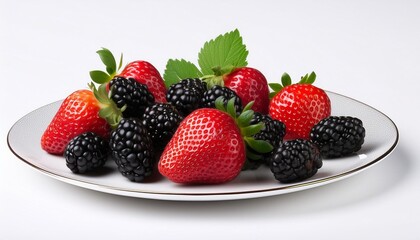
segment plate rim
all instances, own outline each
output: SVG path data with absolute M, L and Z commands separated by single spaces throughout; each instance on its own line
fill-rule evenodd
M 224 192 L 211 192 L 207 193 L 201 192 L 196 193 L 184 192 L 171 192 L 140 190 L 132 189 L 121 187 L 116 187 L 102 184 L 94 183 L 87 181 L 64 176 L 54 172 L 37 166 L 25 159 L 16 152 L 11 145 L 10 140 L 10 135 L 15 126 L 25 117 L 40 109 L 63 101 L 63 99 L 46 104 L 31 111 L 18 119 L 9 130 L 7 136 L 7 144 L 11 152 L 19 159 L 23 162 L 44 174 L 61 181 L 74 185 L 92 190 L 124 196 L 128 196 L 142 198 L 169 200 L 173 200 L 175 199 L 164 198 L 157 198 L 157 196 L 167 196 L 189 197 L 189 199 L 176 199 L 181 201 L 196 200 L 198 199 L 190 199 L 190 197 L 201 197 L 230 196 L 232 197 L 237 196 L 237 198 L 221 199 L 214 199 L 217 200 L 227 200 L 240 199 L 245 195 L 249 195 L 261 193 L 275 193 L 284 190 L 292 190 L 286 193 L 307 189 L 307 187 L 314 186 L 318 186 L 344 179 L 372 166 L 379 162 L 393 152 L 398 144 L 399 140 L 399 131 L 397 126 L 392 119 L 381 111 L 365 103 L 353 98 L 335 92 L 324 90 L 328 93 L 342 97 L 366 106 L 371 109 L 376 111 L 385 117 L 392 125 L 396 134 L 395 140 L 388 150 L 383 153 L 375 159 L 367 163 L 353 169 L 334 175 L 305 182 L 299 182 L 289 185 L 263 189 L 247 190 Z M 213 200 L 211 199 L 203 199 L 206 200 Z

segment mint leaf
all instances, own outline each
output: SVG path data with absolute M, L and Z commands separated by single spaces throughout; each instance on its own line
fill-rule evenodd
M 169 59 L 167 63 L 165 71 L 163 77 L 164 78 L 166 87 L 169 88 L 169 86 L 178 82 L 183 79 L 188 78 L 198 78 L 202 76 L 204 76 L 203 75 L 197 67 L 192 63 L 183 59 Z
M 209 75 L 213 74 L 213 68 L 218 67 L 222 68 L 231 66 L 236 67 L 243 67 L 247 65 L 246 59 L 248 54 L 248 51 L 242 41 L 239 31 L 236 28 L 235 30 L 219 36 L 214 39 L 207 42 L 204 45 L 201 49 L 198 56 L 198 63 L 204 75 Z

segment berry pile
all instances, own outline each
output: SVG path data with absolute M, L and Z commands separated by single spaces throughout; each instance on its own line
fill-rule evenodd
M 95 70 L 90 72 L 90 90 L 77 90 L 65 99 L 41 138 L 41 147 L 50 154 L 64 155 L 67 167 L 76 174 L 83 174 L 100 169 L 108 159 L 112 159 L 121 175 L 134 182 L 144 182 L 155 174 L 160 174 L 173 182 L 185 184 L 216 184 L 228 182 L 235 178 L 243 171 L 251 171 L 262 166 L 270 169 L 275 179 L 285 183 L 300 181 L 313 177 L 323 165 L 323 160 L 344 157 L 359 151 L 364 143 L 365 131 L 361 120 L 351 116 L 331 116 L 331 102 L 325 91 L 313 85 L 316 76 L 313 72 L 302 77 L 298 83 L 294 83 L 286 72 L 281 76 L 281 83 L 268 83 L 265 77 L 259 70 L 247 66 L 248 52 L 237 29 L 204 43 L 198 55 L 198 66 L 183 59 L 169 59 L 163 77 L 151 63 L 141 60 L 130 62 L 122 69 L 122 54 L 118 65 L 112 53 L 104 48 L 97 51 L 107 71 Z

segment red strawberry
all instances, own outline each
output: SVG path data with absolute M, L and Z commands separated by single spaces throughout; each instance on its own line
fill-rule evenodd
M 239 129 L 232 118 L 227 114 L 216 109 L 207 109 L 203 108 L 195 111 L 189 115 L 181 124 L 173 137 L 165 149 L 160 159 L 158 167 L 160 173 L 168 178 L 172 181 L 179 183 L 220 183 L 232 180 L 240 173 L 245 160 L 245 146 Z
M 109 136 L 110 127 L 107 122 L 107 121 L 100 117 L 98 112 L 100 108 L 98 102 L 95 98 L 93 92 L 89 90 L 78 90 L 68 96 L 63 102 L 54 117 L 41 137 L 41 147 L 50 154 L 63 154 L 66 146 L 72 138 L 86 132 L 93 132 L 105 138 Z
M 121 76 L 125 78 L 133 78 L 138 82 L 146 85 L 154 97 L 156 102 L 166 102 L 166 89 L 165 84 L 160 74 L 156 68 L 150 63 L 145 61 L 135 61 L 127 64 L 125 68 L 119 73 L 117 72 L 121 69 L 122 63 L 122 55 L 121 55 L 118 67 L 114 56 L 107 48 L 103 48 L 97 52 L 106 67 L 106 72 L 99 70 L 95 70 L 90 72 L 91 79 L 96 83 L 100 84 L 107 83 L 112 80 L 114 76 Z
M 240 173 L 245 161 L 246 153 L 246 144 L 251 145 L 258 141 L 259 149 L 263 152 L 271 151 L 272 147 L 268 144 L 268 149 L 261 149 L 261 142 L 267 147 L 267 143 L 248 137 L 263 128 L 263 124 L 253 125 L 249 126 L 249 122 L 253 115 L 250 105 L 246 106 L 243 114 L 236 118 L 236 114 L 234 108 L 234 98 L 227 105 L 229 114 L 218 109 L 203 108 L 195 110 L 182 121 L 173 137 L 165 148 L 160 158 L 158 165 L 159 172 L 170 180 L 177 183 L 192 184 L 202 183 L 203 184 L 211 184 L 227 182 L 233 179 Z M 216 103 L 219 109 L 224 102 L 219 98 Z
M 153 65 L 148 62 L 144 61 L 135 61 L 126 65 L 126 66 L 119 75 L 126 78 L 133 78 L 137 81 L 141 83 L 146 85 L 155 98 L 156 102 L 160 102 L 162 103 L 166 102 L 166 89 L 165 84 L 159 72 Z
M 250 102 L 254 100 L 254 104 L 252 108 L 255 111 L 264 114 L 268 114 L 269 98 L 269 91 L 267 81 L 265 77 L 261 72 L 256 69 L 248 67 L 242 67 L 236 69 L 232 72 L 228 74 L 223 77 L 224 82 L 224 86 L 229 88 L 235 92 L 241 99 L 244 106 Z
M 308 75 L 307 73 L 298 84 L 291 84 L 289 75 L 284 74 L 282 78 L 283 84 L 276 95 L 271 100 L 269 108 L 269 113 L 273 118 L 283 122 L 286 126 L 286 134 L 285 139 L 293 139 L 298 138 L 309 139 L 310 130 L 317 122 L 331 115 L 331 104 L 328 96 L 325 91 L 312 85 L 316 77 L 315 73 Z M 276 84 L 274 85 L 270 84 L 270 86 L 275 86 L 276 89 Z

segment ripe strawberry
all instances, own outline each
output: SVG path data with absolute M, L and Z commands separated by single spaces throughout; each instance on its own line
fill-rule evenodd
M 112 53 L 106 48 L 103 48 L 97 52 L 106 67 L 106 72 L 98 70 L 91 71 L 90 74 L 91 77 L 94 82 L 100 84 L 107 83 L 116 76 L 120 76 L 126 78 L 133 78 L 138 82 L 147 86 L 149 91 L 151 92 L 157 102 L 166 102 L 166 89 L 165 84 L 160 74 L 156 68 L 150 63 L 146 61 L 134 61 L 127 64 L 123 70 L 119 73 L 117 72 L 121 69 L 122 65 L 123 56 L 121 55 L 118 67 L 115 59 Z
M 238 117 L 236 117 L 233 98 L 228 102 L 227 107 L 229 114 L 220 110 L 224 108 L 222 97 L 215 102 L 219 109 L 202 108 L 195 110 L 182 121 L 174 135 L 165 148 L 160 158 L 158 165 L 159 172 L 170 180 L 177 183 L 192 184 L 213 184 L 226 182 L 235 178 L 240 172 L 245 162 L 246 154 L 246 143 L 260 152 L 267 152 L 272 150 L 272 146 L 266 142 L 248 137 L 262 129 L 264 125 L 261 123 L 254 125 L 248 125 L 253 115 L 253 111 L 249 110 L 251 106 L 247 105 L 244 112 Z
M 286 126 L 286 134 L 285 139 L 291 139 L 300 138 L 308 140 L 311 128 L 317 123 L 331 114 L 331 104 L 328 96 L 325 91 L 312 85 L 316 77 L 315 73 L 312 72 L 310 75 L 306 74 L 299 83 L 291 84 L 290 76 L 286 73 L 282 75 L 282 81 L 283 85 L 277 84 L 269 84 L 273 89 L 278 91 L 270 101 L 269 109 L 269 113 L 273 118 L 283 122 Z
M 63 102 L 54 117 L 41 137 L 41 147 L 50 154 L 63 154 L 67 145 L 70 141 L 70 140 L 79 135 L 86 132 L 93 132 L 105 138 L 109 136 L 110 127 L 107 122 L 107 121 L 100 117 L 99 114 L 100 107 L 98 102 L 95 98 L 93 92 L 89 90 L 78 90 L 69 95 Z
M 165 84 L 159 72 L 153 65 L 148 62 L 144 61 L 135 61 L 126 65 L 126 66 L 119 75 L 126 78 L 133 78 L 137 81 L 147 86 L 149 91 L 154 95 L 155 101 L 162 103 L 166 103 L 166 89 Z
M 261 72 L 256 69 L 248 67 L 242 67 L 236 69 L 232 72 L 228 74 L 223 77 L 224 82 L 224 86 L 234 91 L 240 98 L 244 107 L 248 102 L 254 101 L 254 104 L 252 108 L 255 111 L 264 114 L 268 114 L 269 98 L 269 91 L 267 81 L 265 77 Z

